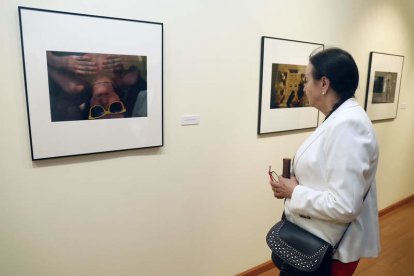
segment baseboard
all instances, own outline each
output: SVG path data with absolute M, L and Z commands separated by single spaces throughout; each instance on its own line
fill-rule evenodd
M 386 214 L 391 212 L 396 209 L 397 209 L 404 205 L 412 202 L 413 200 L 414 202 L 414 195 L 412 195 L 395 203 L 379 211 L 379 217 L 381 217 Z
M 238 276 L 256 276 L 260 274 L 264 273 L 272 269 L 276 268 L 272 261 L 268 261 L 264 263 L 246 271 L 242 273 L 235 275 Z
M 253 268 L 241 273 L 236 275 L 237 276 L 256 276 L 266 272 L 275 268 L 275 267 L 272 261 L 270 260 Z M 393 204 L 379 211 L 379 216 L 380 218 L 386 214 L 387 214 L 401 207 L 406 204 L 410 203 L 414 201 L 414 194 Z

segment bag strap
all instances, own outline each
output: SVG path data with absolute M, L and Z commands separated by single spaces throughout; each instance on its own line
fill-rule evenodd
M 347 226 L 341 237 L 334 247 L 333 248 L 332 255 L 334 254 L 342 241 L 346 233 L 353 221 L 351 221 Z M 364 203 L 367 196 L 371 188 L 372 184 L 368 190 L 365 195 L 363 199 L 363 203 Z M 285 220 L 286 218 L 285 212 L 283 211 L 282 215 L 281 220 Z M 285 205 L 286 198 L 284 199 L 284 203 Z
M 334 247 L 333 248 L 332 255 L 335 253 L 343 239 L 346 233 L 350 226 L 353 222 L 352 220 L 347 226 L 341 237 Z M 296 155 L 293 156 L 292 165 L 292 173 L 295 174 L 294 172 L 295 160 Z M 372 186 L 372 182 L 371 184 L 363 199 L 363 203 L 364 203 L 367 196 Z M 285 220 L 286 218 L 286 216 L 284 210 L 282 216 L 282 218 L 280 219 Z M 286 197 L 284 200 L 284 204 L 285 206 Z M 325 119 L 326 121 L 326 118 Z
M 335 253 L 337 250 L 345 235 L 350 226 L 353 222 L 352 220 L 348 225 L 344 232 L 343 233 L 340 239 L 339 240 L 333 248 L 332 255 L 335 254 Z M 371 183 L 370 187 L 366 193 L 363 199 L 363 203 L 364 203 L 367 196 L 372 186 L 372 185 Z

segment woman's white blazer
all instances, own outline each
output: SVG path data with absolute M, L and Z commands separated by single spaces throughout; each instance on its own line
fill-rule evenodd
M 378 214 L 375 175 L 378 161 L 378 146 L 372 124 L 365 112 L 354 99 L 350 99 L 345 102 L 324 122 L 317 129 L 302 145 L 296 152 L 292 168 L 299 184 L 294 190 L 291 199 L 286 200 L 285 213 L 288 219 L 334 245 L 337 243 L 349 222 L 352 222 L 333 258 L 345 262 L 352 262 L 364 257 L 376 257 L 380 251 Z M 368 194 L 364 202 L 363 199 L 369 189 Z

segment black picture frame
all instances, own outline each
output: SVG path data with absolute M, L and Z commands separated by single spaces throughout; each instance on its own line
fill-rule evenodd
M 263 36 L 261 38 L 261 54 L 258 119 L 258 124 L 257 135 L 303 129 L 315 128 L 318 124 L 319 117 L 319 113 L 315 108 L 310 107 L 303 90 L 305 69 L 308 63 L 310 54 L 319 48 L 323 49 L 325 44 Z
M 373 121 L 391 119 L 395 119 L 397 116 L 399 99 L 404 61 L 404 56 L 400 55 L 371 51 L 369 57 L 369 62 L 367 84 L 365 102 L 365 109 L 369 117 Z
M 18 6 L 27 108 L 32 160 L 145 148 L 160 147 L 164 146 L 163 126 L 163 23 L 42 9 Z

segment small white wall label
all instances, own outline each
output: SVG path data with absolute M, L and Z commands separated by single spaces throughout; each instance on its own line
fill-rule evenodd
M 200 122 L 200 116 L 198 115 L 182 115 L 181 118 L 181 125 L 198 125 Z

